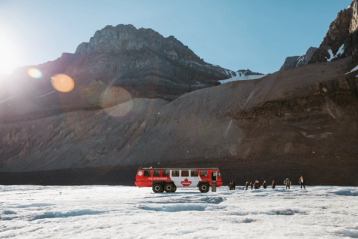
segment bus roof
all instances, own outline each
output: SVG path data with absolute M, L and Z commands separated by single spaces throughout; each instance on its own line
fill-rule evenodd
M 202 170 L 209 170 L 207 169 L 214 170 L 219 170 L 219 168 L 215 167 L 199 168 L 194 167 L 190 168 L 174 168 L 170 167 L 166 168 L 156 168 L 150 167 L 146 167 L 144 168 L 139 168 L 139 170 L 143 170 L 156 169 L 156 170 L 161 169 L 177 170 L 191 170 L 195 169 Z

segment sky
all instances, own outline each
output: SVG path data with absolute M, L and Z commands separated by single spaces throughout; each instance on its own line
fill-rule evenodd
M 132 24 L 137 27 L 152 28 L 166 37 L 172 35 L 185 44 L 208 63 L 221 66 L 232 70 L 247 69 L 264 73 L 269 73 L 278 70 L 287 56 L 302 55 L 311 46 L 318 46 L 326 33 L 330 24 L 335 18 L 339 10 L 346 8 L 352 0 L 219 0 L 104 0 L 0 0 L 0 74 L 10 73 L 14 67 L 43 63 L 57 58 L 64 52 L 73 53 L 80 43 L 88 40 L 96 31 L 108 25 L 127 24 Z

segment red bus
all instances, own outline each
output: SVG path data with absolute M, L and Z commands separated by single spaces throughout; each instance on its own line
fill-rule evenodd
M 210 187 L 214 184 L 218 187 L 222 186 L 223 182 L 220 172 L 218 168 L 140 168 L 137 172 L 135 181 L 135 185 L 139 187 L 152 187 L 153 192 L 158 193 L 166 192 L 171 193 L 175 192 L 178 187 L 197 187 L 200 192 L 204 193 L 208 192 Z

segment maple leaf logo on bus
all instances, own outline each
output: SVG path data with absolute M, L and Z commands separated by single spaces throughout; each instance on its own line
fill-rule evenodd
M 189 186 L 192 184 L 192 181 L 191 181 L 186 178 L 182 181 L 181 182 L 181 183 L 184 187 Z

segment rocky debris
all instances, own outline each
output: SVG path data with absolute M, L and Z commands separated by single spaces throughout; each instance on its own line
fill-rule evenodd
M 295 69 L 293 68 L 299 67 L 305 65 L 309 63 L 314 53 L 316 52 L 317 48 L 313 47 L 310 47 L 303 56 L 294 56 L 288 57 L 286 58 L 284 63 L 281 67 L 280 70 Z
M 358 0 L 353 0 L 349 8 L 343 10 L 338 13 L 337 17 L 330 25 L 329 29 L 318 50 L 314 54 L 310 62 L 323 62 L 335 60 L 341 58 L 348 56 L 355 56 L 357 51 L 358 44 L 357 35 L 356 31 L 358 26 L 358 13 L 357 15 L 358 7 Z
M 33 171 L 35 168 L 39 170 L 77 168 L 119 164 L 122 158 L 126 158 L 129 151 L 133 150 L 133 146 L 140 136 L 146 132 L 149 119 L 158 117 L 158 113 L 161 107 L 167 103 L 164 99 L 133 99 L 124 103 L 103 109 L 93 110 L 79 110 L 50 116 L 39 119 L 4 123 L 0 124 L 0 153 L 1 157 L 0 164 L 0 171 Z

